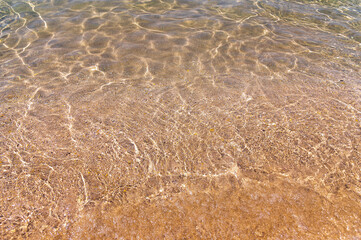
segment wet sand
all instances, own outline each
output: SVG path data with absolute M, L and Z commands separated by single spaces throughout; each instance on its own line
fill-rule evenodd
M 101 1 L 97 2 L 75 1 L 28 2 L 0 1 L 0 234 L 2 239 L 293 239 L 361 239 L 361 91 L 360 6 L 356 2 L 346 1 L 318 3 L 314 1 L 179 1 Z

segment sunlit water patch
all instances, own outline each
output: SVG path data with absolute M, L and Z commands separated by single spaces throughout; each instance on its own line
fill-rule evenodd
M 261 0 L 257 1 L 235 0 L 93 1 L 22 1 L 0 0 L 0 224 L 1 238 L 140 239 L 361 239 L 361 73 L 361 1 Z

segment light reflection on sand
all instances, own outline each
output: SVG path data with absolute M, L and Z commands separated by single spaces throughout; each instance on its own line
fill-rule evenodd
M 320 4 L 315 1 L 245 1 L 126 1 L 72 2 L 64 0 L 44 2 L 0 1 L 0 186 L 0 233 L 3 239 L 22 238 L 126 239 L 136 238 L 145 239 L 357 239 L 361 238 L 361 207 L 360 158 L 361 146 L 360 7 L 350 1 L 326 2 Z

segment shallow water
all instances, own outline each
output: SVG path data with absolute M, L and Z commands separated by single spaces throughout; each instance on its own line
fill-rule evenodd
M 361 239 L 361 1 L 242 0 L 86 1 L 53 0 L 49 1 L 22 1 L 0 0 L 0 233 L 2 239 L 23 238 L 98 239 Z

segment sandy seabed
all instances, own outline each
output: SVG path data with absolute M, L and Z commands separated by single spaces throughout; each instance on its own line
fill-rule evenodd
M 65 1 L 37 2 L 4 1 L 0 2 L 0 157 L 0 239 L 361 239 L 361 129 L 360 18 L 357 5 L 340 1 L 337 5 L 300 1 L 242 1 L 237 2 L 219 1 L 127 1 L 77 2 Z

